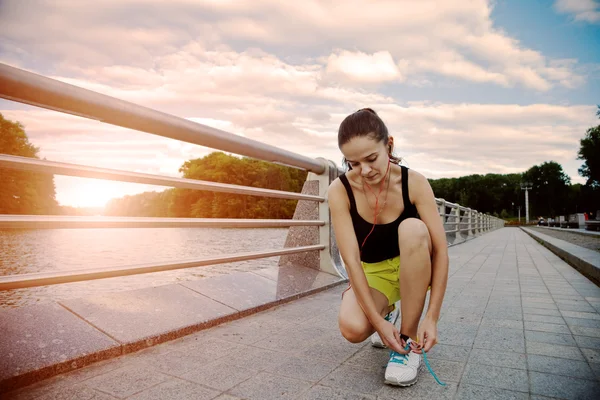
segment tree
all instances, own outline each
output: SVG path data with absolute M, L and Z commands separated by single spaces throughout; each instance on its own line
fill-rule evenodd
M 55 214 L 58 210 L 58 205 L 55 198 L 55 188 L 53 175 L 37 173 L 0 168 L 0 214 Z M 5 119 L 0 112 L 0 153 L 19 156 L 38 158 L 39 149 L 29 142 L 22 124 Z
M 586 185 L 596 186 L 600 186 L 600 125 L 588 129 L 584 138 L 580 140 L 580 149 L 578 153 L 578 160 L 584 160 L 584 163 L 578 171 L 580 175 L 588 178 Z M 600 118 L 600 106 L 599 104 L 596 114 Z
M 561 165 L 553 161 L 549 161 L 537 166 L 533 166 L 523 174 L 523 180 L 531 183 L 532 188 L 529 193 L 530 213 L 535 216 L 545 216 L 550 217 L 560 215 L 564 215 L 569 212 L 568 207 L 570 179 L 563 170 Z

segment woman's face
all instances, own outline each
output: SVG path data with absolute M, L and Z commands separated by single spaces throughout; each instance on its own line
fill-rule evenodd
M 367 184 L 372 185 L 379 184 L 385 176 L 388 167 L 389 157 L 384 142 L 382 141 L 377 142 L 368 135 L 366 136 L 355 137 L 340 147 L 341 151 L 353 170 L 361 176 Z

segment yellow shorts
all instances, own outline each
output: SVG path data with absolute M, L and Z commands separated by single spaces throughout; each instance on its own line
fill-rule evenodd
M 401 299 L 400 295 L 399 278 L 400 256 L 396 256 L 396 257 L 378 262 L 372 263 L 361 262 L 365 273 L 366 278 L 370 287 L 376 289 L 387 297 L 389 306 L 393 305 Z

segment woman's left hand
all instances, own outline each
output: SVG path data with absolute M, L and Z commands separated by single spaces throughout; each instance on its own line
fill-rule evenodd
M 425 352 L 429 352 L 434 345 L 437 344 L 437 321 L 430 317 L 426 316 L 419 328 L 417 333 L 418 337 L 418 342 L 419 346 L 418 349 L 412 350 L 416 353 L 420 354 L 424 351 Z

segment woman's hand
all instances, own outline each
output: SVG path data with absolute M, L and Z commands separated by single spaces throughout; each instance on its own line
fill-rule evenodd
M 384 344 L 390 349 L 402 354 L 408 354 L 409 350 L 404 350 L 403 346 L 403 342 L 401 341 L 399 332 L 393 324 L 385 319 L 381 318 L 381 321 L 375 328 L 379 334 Z
M 418 330 L 418 349 L 413 350 L 415 353 L 422 354 L 422 352 L 429 352 L 434 345 L 437 344 L 437 321 L 433 318 L 426 316 L 423 321 Z

